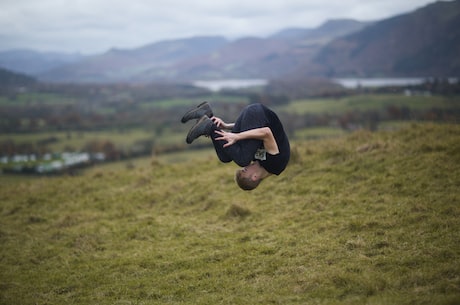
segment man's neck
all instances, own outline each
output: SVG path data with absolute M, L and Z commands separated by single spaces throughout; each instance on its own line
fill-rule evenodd
M 258 165 L 257 173 L 260 178 L 263 179 L 271 175 L 273 175 L 265 169 L 259 162 L 260 161 L 255 161 Z

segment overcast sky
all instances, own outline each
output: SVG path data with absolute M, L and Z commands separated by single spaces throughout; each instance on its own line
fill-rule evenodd
M 328 19 L 351 18 L 362 21 L 377 20 L 412 11 L 436 0 L 246 0 L 71 0 L 0 0 L 0 50 L 23 48 L 45 51 L 78 52 L 85 54 L 102 53 L 113 47 L 120 48 L 135 48 L 160 40 L 209 35 L 221 35 L 231 39 L 247 36 L 267 36 L 287 27 L 315 28 Z

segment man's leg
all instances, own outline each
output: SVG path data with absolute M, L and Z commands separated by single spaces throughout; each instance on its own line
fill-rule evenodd
M 225 148 L 222 147 L 225 143 L 225 142 L 220 140 L 220 141 L 214 139 L 219 136 L 215 133 L 215 130 L 219 130 L 216 125 L 213 125 L 213 126 L 210 137 L 211 137 L 216 153 L 216 154 L 221 162 L 226 163 L 233 161 L 233 158 L 227 153 Z
M 220 136 L 214 132 L 217 127 L 212 130 L 211 136 L 217 155 L 222 162 L 230 162 L 232 160 L 240 166 L 248 166 L 254 159 L 254 155 L 257 150 L 262 147 L 262 141 L 260 140 L 251 139 L 239 141 L 225 148 L 222 146 L 227 142 L 215 139 Z M 253 104 L 246 107 L 241 113 L 237 119 L 234 127 L 231 131 L 236 133 L 253 129 L 267 126 L 267 120 L 263 109 L 260 104 Z

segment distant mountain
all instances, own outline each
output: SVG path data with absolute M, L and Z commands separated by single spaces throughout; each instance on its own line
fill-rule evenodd
M 247 37 L 233 41 L 220 37 L 195 37 L 157 42 L 140 48 L 123 50 L 113 49 L 103 54 L 85 57 L 61 57 L 57 54 L 11 53 L 0 52 L 0 66 L 38 76 L 41 81 L 62 82 L 134 82 L 210 80 L 231 78 L 296 79 L 312 76 L 329 77 L 345 77 L 360 76 L 364 77 L 427 76 L 460 76 L 460 0 L 454 1 L 439 1 L 411 12 L 376 22 L 363 22 L 347 19 L 330 20 L 316 28 L 293 28 L 285 29 L 265 38 L 255 37 Z
M 173 67 L 169 67 L 164 70 L 147 71 L 140 78 L 158 79 L 168 71 L 173 78 L 186 80 L 230 78 L 257 78 L 263 75 L 269 77 L 274 74 L 273 67 L 273 63 L 267 64 L 277 58 L 278 54 L 282 54 L 288 51 L 289 46 L 280 41 L 260 38 L 250 38 L 248 37 L 231 42 L 209 53 L 179 61 Z
M 307 35 L 313 29 L 297 28 L 289 28 L 282 30 L 270 36 L 269 38 L 285 40 L 287 41 L 300 39 Z
M 20 73 L 16 73 L 2 68 L 0 68 L 0 89 L 11 87 L 19 87 L 32 85 L 36 83 L 37 82 L 35 78 Z
M 323 48 L 315 57 L 312 65 L 321 66 L 320 73 L 329 76 L 434 76 L 460 76 L 460 0 L 447 2 L 441 1 L 426 6 L 411 13 L 397 16 L 376 23 L 363 30 L 335 40 Z
M 345 33 L 350 33 L 364 27 L 368 24 L 350 20 L 336 20 L 330 21 L 315 29 L 299 29 L 299 33 L 290 37 L 284 31 L 267 38 L 248 37 L 229 42 L 224 37 L 197 37 L 159 42 L 136 49 L 128 50 L 111 50 L 104 54 L 87 58 L 82 61 L 69 65 L 58 67 L 40 75 L 40 79 L 49 81 L 70 82 L 90 82 L 153 81 L 164 80 L 183 81 L 203 79 L 242 78 L 273 78 L 288 72 L 297 67 L 299 63 L 309 61 L 312 55 L 327 42 Z
M 156 79 L 171 79 L 176 77 L 173 67 L 180 61 L 204 54 L 210 53 L 229 42 L 223 37 L 195 37 L 184 39 L 172 40 L 155 43 L 137 49 L 125 50 L 113 49 L 104 54 L 90 57 L 82 61 L 69 65 L 56 68 L 41 74 L 40 79 L 52 81 L 71 82 L 111 82 L 132 81 L 145 80 L 139 75 L 144 75 L 150 71 L 156 71 Z
M 335 38 L 362 30 L 365 26 L 372 24 L 372 22 L 362 22 L 351 19 L 334 19 L 325 22 L 317 28 L 313 29 L 291 28 L 285 29 L 268 37 L 275 39 L 292 40 L 296 40 L 312 42 L 313 41 L 322 40 L 321 42 L 329 41 Z
M 66 64 L 78 62 L 84 58 L 84 56 L 78 53 L 72 54 L 53 52 L 41 52 L 30 50 L 11 50 L 9 51 L 0 51 L 0 67 L 17 72 L 35 76 L 49 70 Z

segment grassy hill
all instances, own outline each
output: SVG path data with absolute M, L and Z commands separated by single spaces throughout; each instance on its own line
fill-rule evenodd
M 0 304 L 458 304 L 460 300 L 460 125 L 415 124 L 401 131 L 371 133 L 360 131 L 339 138 L 293 143 L 292 162 L 280 177 L 271 177 L 253 192 L 241 192 L 233 182 L 234 164 L 219 164 L 211 153 L 203 153 L 192 162 L 169 163 L 156 159 L 141 161 L 133 167 L 98 167 L 79 176 L 32 178 L 0 176 Z

